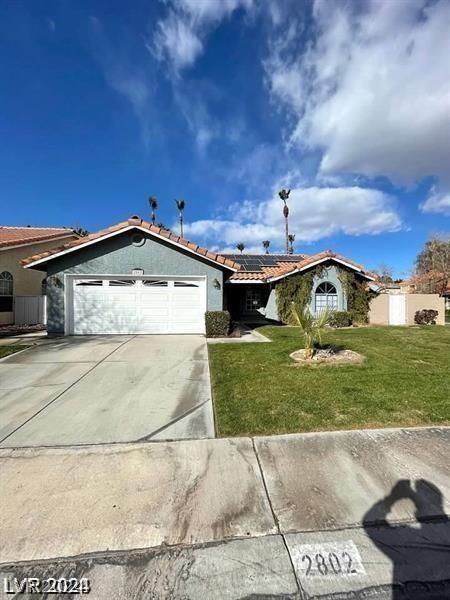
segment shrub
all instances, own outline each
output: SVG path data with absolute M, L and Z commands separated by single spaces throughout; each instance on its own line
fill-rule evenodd
M 368 323 L 368 313 L 358 310 L 350 310 L 349 313 L 352 324 L 364 324 Z
M 436 319 L 438 315 L 438 311 L 431 309 L 422 309 L 415 312 L 414 320 L 416 324 L 421 325 L 436 324 Z
M 207 311 L 205 315 L 206 337 L 226 337 L 228 334 L 230 326 L 230 313 L 227 311 Z
M 352 319 L 350 313 L 347 311 L 336 311 L 331 313 L 328 323 L 331 327 L 349 327 L 352 323 Z

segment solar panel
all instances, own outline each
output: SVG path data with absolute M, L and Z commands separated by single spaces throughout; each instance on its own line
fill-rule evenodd
M 284 254 L 222 254 L 222 256 L 226 257 L 238 263 L 243 271 L 261 271 L 263 266 L 272 267 L 276 266 L 280 262 L 298 262 L 306 257 L 302 254 L 292 254 L 288 255 Z

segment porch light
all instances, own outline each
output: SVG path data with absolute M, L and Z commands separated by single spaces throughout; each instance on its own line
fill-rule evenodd
M 222 289 L 221 288 L 221 285 L 218 279 L 216 278 L 214 278 L 213 283 L 213 287 L 218 290 Z

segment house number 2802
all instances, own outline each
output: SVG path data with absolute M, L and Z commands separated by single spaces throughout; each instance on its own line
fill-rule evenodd
M 295 567 L 300 576 L 305 578 L 320 577 L 346 578 L 364 575 L 366 574 L 357 546 L 352 540 L 343 540 L 339 541 L 292 545 L 291 548 L 292 556 Z
M 328 552 L 327 554 L 317 553 L 315 555 L 303 554 L 301 558 L 304 567 L 306 567 L 305 576 L 314 575 L 318 573 L 323 576 L 344 574 L 349 575 L 358 573 L 357 571 L 353 566 L 352 558 L 348 552 L 345 551 L 340 553 L 340 555 L 334 552 Z

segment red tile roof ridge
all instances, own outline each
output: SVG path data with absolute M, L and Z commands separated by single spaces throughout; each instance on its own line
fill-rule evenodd
M 196 244 L 187 240 L 168 230 L 164 229 L 144 220 L 137 216 L 133 216 L 126 220 L 63 245 L 44 253 L 40 253 L 26 258 L 20 262 L 24 265 L 28 265 L 38 260 L 46 258 L 85 244 L 91 241 L 99 240 L 103 237 L 129 227 L 140 227 L 148 230 L 175 243 L 188 248 L 193 252 L 201 256 L 228 267 L 236 270 L 240 269 L 240 265 L 232 260 L 200 247 Z M 219 260 L 219 257 L 224 260 Z

